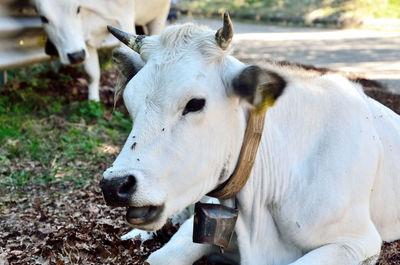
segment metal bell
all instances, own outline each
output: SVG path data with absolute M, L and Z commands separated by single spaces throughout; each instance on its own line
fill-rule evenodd
M 193 242 L 198 243 L 202 243 L 211 244 L 219 246 L 223 248 L 227 248 L 232 237 L 238 215 L 238 209 L 236 209 L 217 204 L 203 203 L 199 202 L 195 204 L 194 224 L 193 237 Z

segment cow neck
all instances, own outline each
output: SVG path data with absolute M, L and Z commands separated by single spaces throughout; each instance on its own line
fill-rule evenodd
M 240 153 L 238 161 L 234 172 L 229 179 L 207 194 L 208 196 L 223 200 L 235 197 L 238 192 L 243 188 L 247 181 L 249 177 L 253 167 L 257 152 L 262 136 L 265 120 L 266 111 L 259 112 L 252 110 L 249 115 L 249 116 L 243 142 Z

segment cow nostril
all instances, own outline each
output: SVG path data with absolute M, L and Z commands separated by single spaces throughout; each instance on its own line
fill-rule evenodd
M 131 197 L 135 191 L 136 187 L 136 179 L 132 174 L 127 176 L 110 178 L 109 179 L 103 178 L 100 183 L 104 199 L 107 205 L 112 206 L 118 207 L 122 207 L 129 206 L 130 204 Z
M 134 176 L 130 175 L 126 177 L 126 181 L 122 184 L 118 191 L 118 194 L 121 196 L 125 196 L 129 195 L 132 191 L 133 187 L 134 187 L 136 182 Z

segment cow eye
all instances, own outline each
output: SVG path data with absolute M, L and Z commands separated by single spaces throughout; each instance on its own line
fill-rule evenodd
M 194 112 L 199 111 L 204 108 L 206 100 L 202 98 L 193 98 L 187 103 L 183 112 L 182 115 L 185 115 L 190 112 Z
M 81 9 L 81 7 L 79 5 L 77 9 L 77 14 L 79 14 Z
M 40 18 L 43 24 L 44 23 L 48 23 L 49 22 L 47 18 L 44 16 L 40 16 Z

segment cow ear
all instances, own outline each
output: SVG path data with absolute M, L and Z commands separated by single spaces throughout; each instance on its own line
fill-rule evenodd
M 112 53 L 113 59 L 117 66 L 121 74 L 126 81 L 127 82 L 143 67 L 144 63 L 141 59 L 139 54 L 129 49 L 122 47 L 114 49 Z
M 114 108 L 123 91 L 128 82 L 137 74 L 144 65 L 144 63 L 140 57 L 140 55 L 130 49 L 124 47 L 120 47 L 113 50 L 112 54 L 114 62 L 115 62 L 118 68 L 120 73 L 117 84 L 115 89 L 114 100 Z
M 286 81 L 280 75 L 275 72 L 269 70 L 261 69 L 259 66 L 252 65 L 245 68 L 235 76 L 232 82 L 232 85 L 234 93 L 244 99 L 249 103 L 256 108 L 257 111 L 265 111 L 269 107 L 273 106 L 275 102 L 282 94 L 286 86 Z

